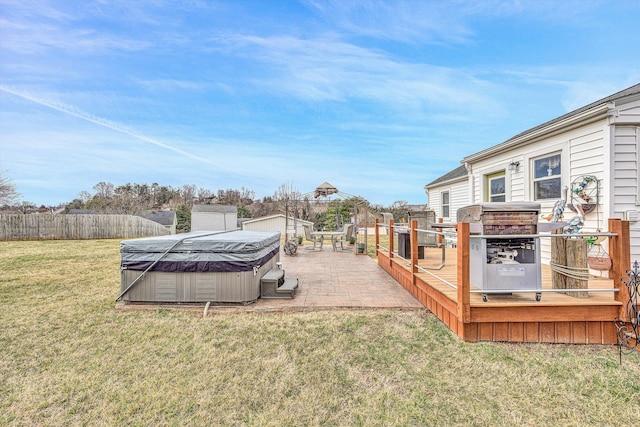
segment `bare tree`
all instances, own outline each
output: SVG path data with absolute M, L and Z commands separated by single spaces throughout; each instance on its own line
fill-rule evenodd
M 216 197 L 213 192 L 207 189 L 201 188 L 197 190 L 197 195 L 198 203 L 210 203 L 215 201 Z
M 139 196 L 139 189 L 137 184 L 126 183 L 128 184 L 121 185 L 115 188 L 113 197 L 109 202 L 107 209 L 111 210 L 118 213 L 127 214 L 135 214 L 144 209 Z
M 84 190 L 79 193 L 78 197 L 84 206 L 85 205 L 92 199 L 92 196 L 88 191 Z
M 392 213 L 395 221 L 402 221 L 402 218 L 406 220 L 407 216 L 407 211 L 408 211 L 407 207 L 408 203 L 406 200 L 395 200 L 387 209 L 388 212 Z
M 303 204 L 301 193 L 294 188 L 292 183 L 284 183 L 275 191 L 273 198 L 273 208 L 278 212 L 284 213 L 297 218 L 302 218 Z
M 196 191 L 197 189 L 195 185 L 191 185 L 185 184 L 180 188 L 179 192 L 183 202 L 189 209 L 193 206 L 193 200 L 196 195 Z
M 114 196 L 114 185 L 111 183 L 102 181 L 97 184 L 92 188 L 96 191 L 95 197 L 96 196 L 106 200 Z
M 0 205 L 10 205 L 15 203 L 20 197 L 20 193 L 17 192 L 14 184 L 7 178 L 2 175 L 4 171 L 0 171 Z
M 252 204 L 255 198 L 255 192 L 244 187 L 241 188 L 240 203 L 243 205 L 248 205 Z
M 34 203 L 26 201 L 23 201 L 18 207 L 18 209 L 21 213 L 26 214 L 33 213 L 37 211 L 37 207 Z

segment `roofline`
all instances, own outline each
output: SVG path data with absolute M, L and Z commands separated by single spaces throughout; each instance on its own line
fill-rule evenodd
M 611 111 L 615 105 L 613 102 L 605 102 L 578 114 L 572 115 L 562 120 L 554 121 L 547 124 L 532 129 L 522 134 L 516 136 L 504 142 L 479 152 L 463 158 L 462 162 L 465 164 L 474 162 L 491 156 L 497 153 L 516 148 L 520 146 L 534 142 L 541 139 L 601 120 L 609 116 Z
M 444 185 L 451 184 L 458 182 L 466 181 L 470 178 L 468 174 L 463 176 L 452 178 L 448 180 L 442 181 L 435 183 L 426 184 L 423 188 L 426 190 L 431 189 L 429 188 L 439 187 Z

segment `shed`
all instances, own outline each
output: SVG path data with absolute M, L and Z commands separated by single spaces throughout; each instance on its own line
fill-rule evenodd
M 284 236 L 286 233 L 286 218 L 284 214 L 278 214 L 247 220 L 242 223 L 242 230 L 279 232 Z M 289 224 L 290 226 L 295 223 L 297 227 L 296 231 L 297 235 L 304 235 L 304 224 L 313 227 L 314 223 L 312 222 L 300 219 L 294 219 L 293 217 L 289 217 Z
M 193 205 L 191 212 L 191 231 L 225 231 L 237 229 L 237 207 L 227 205 L 206 204 L 202 205 Z

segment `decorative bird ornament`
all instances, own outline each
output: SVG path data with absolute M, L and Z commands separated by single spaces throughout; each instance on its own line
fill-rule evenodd
M 570 219 L 567 224 L 563 228 L 563 234 L 578 234 L 584 225 L 584 221 L 585 215 L 581 204 L 577 203 L 573 205 L 578 215 Z
M 555 222 L 559 222 L 563 218 L 563 214 L 565 210 L 567 202 L 567 193 L 569 189 L 569 186 L 564 186 L 562 190 L 561 196 L 560 200 L 556 201 L 552 209 L 552 213 L 548 215 L 541 217 L 548 221 Z

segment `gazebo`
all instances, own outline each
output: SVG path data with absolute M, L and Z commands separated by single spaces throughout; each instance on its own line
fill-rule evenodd
M 336 196 L 336 199 L 346 200 L 347 199 L 356 199 L 357 197 L 341 191 L 331 184 L 327 182 L 323 182 L 312 191 L 305 193 L 294 199 L 288 199 L 286 202 L 285 214 L 286 222 L 286 230 L 284 250 L 286 255 L 295 255 L 297 252 L 297 228 L 296 224 L 298 211 L 294 208 L 293 224 L 289 225 L 289 209 L 301 202 L 308 201 L 323 202 L 326 204 L 330 201 L 332 196 Z M 368 203 L 363 199 L 355 204 L 352 216 L 354 222 L 356 242 L 357 247 L 363 247 L 362 255 L 367 253 L 367 235 Z M 357 225 L 363 222 L 364 226 L 360 229 Z

